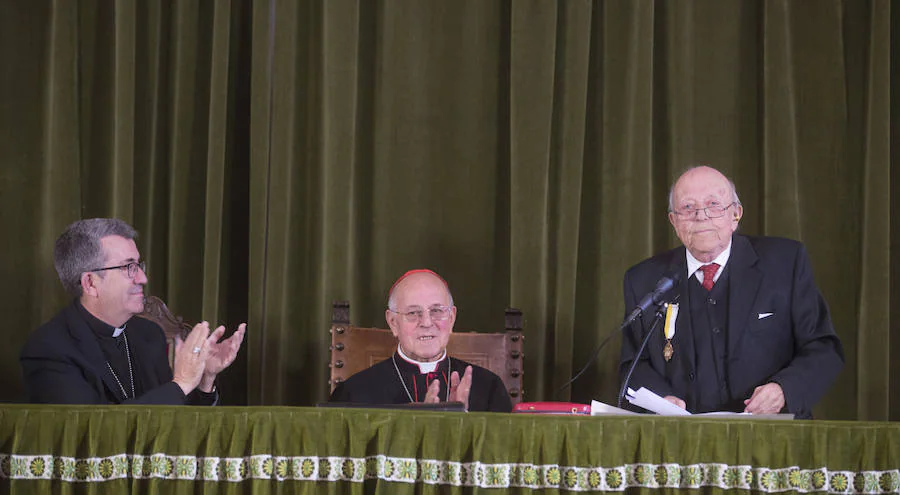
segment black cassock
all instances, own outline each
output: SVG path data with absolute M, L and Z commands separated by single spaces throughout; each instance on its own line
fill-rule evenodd
M 440 383 L 440 400 L 446 402 L 450 374 L 457 371 L 462 379 L 467 366 L 472 366 L 472 382 L 469 398 L 468 411 L 511 412 L 512 406 L 509 395 L 500 377 L 486 369 L 448 356 L 439 362 L 434 372 L 421 373 L 417 364 L 409 362 L 395 352 L 392 357 L 355 374 L 337 386 L 330 397 L 330 402 L 338 402 L 380 405 L 422 402 L 426 396 L 428 385 L 437 379 Z

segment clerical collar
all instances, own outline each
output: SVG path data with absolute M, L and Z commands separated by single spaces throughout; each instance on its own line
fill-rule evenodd
M 401 346 L 398 345 L 398 352 L 401 358 L 411 364 L 417 365 L 420 373 L 430 373 L 435 371 L 438 367 L 441 362 L 445 358 L 447 354 L 445 350 L 439 359 L 435 361 L 431 362 L 421 362 L 413 359 L 407 356 L 402 350 Z
M 114 327 L 101 320 L 95 316 L 82 305 L 79 300 L 76 300 L 76 306 L 84 317 L 89 327 L 97 336 L 107 338 L 117 338 L 124 332 L 127 325 L 127 322 L 120 327 Z

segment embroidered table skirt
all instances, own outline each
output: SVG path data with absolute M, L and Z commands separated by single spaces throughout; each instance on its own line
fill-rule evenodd
M 900 424 L 885 423 L 697 418 L 553 416 L 358 409 L 263 407 L 200 407 L 60 406 L 8 405 L 0 408 L 0 493 L 124 493 L 466 493 L 499 487 L 511 492 L 672 492 L 849 493 L 899 493 L 900 485 Z

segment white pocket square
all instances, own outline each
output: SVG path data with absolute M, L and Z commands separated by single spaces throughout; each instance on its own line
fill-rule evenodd
M 774 313 L 768 312 L 766 313 L 758 313 L 758 318 L 759 320 L 767 318 L 774 315 Z

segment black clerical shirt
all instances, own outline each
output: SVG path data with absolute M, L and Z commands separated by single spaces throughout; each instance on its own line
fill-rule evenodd
M 95 336 L 104 355 L 124 391 L 120 390 L 106 390 L 107 398 L 111 403 L 119 403 L 125 400 L 141 396 L 148 391 L 147 386 L 142 379 L 143 374 L 139 372 L 134 356 L 134 346 L 138 340 L 134 339 L 128 340 L 129 348 L 126 352 L 127 327 L 129 322 L 124 325 L 125 330 L 116 337 L 112 337 L 116 328 L 99 319 L 92 314 L 76 299 L 75 304 L 79 312 Z M 190 404 L 195 405 L 214 405 L 218 398 L 217 392 L 206 393 L 197 388 L 190 395 Z M 132 376 L 134 381 L 134 389 L 132 394 L 131 384 Z M 131 364 L 131 370 L 129 370 L 129 353 Z
M 107 361 L 124 390 L 125 397 L 122 397 L 122 390 L 112 392 L 115 397 L 110 397 L 111 402 L 117 402 L 142 395 L 145 390 L 138 373 L 134 373 L 134 358 L 129 356 L 130 350 L 126 350 L 126 335 L 127 329 L 120 333 L 118 337 L 113 337 L 116 328 L 99 319 L 84 308 L 80 301 L 76 301 L 77 308 L 94 334 Z M 131 387 L 133 377 L 134 383 L 134 391 Z

